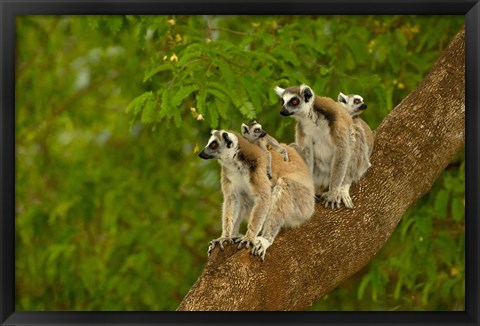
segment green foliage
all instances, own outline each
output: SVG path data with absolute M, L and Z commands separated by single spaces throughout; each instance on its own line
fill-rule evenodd
M 320 94 L 336 98 L 339 91 L 362 94 L 375 107 L 364 115 L 375 128 L 382 120 L 385 114 L 403 99 L 420 81 L 442 49 L 461 25 L 461 19 L 434 17 L 400 16 L 377 17 L 351 16 L 314 17 L 304 16 L 252 16 L 243 21 L 237 17 L 198 16 L 194 17 L 176 17 L 169 20 L 168 38 L 172 41 L 164 49 L 163 56 L 154 56 L 145 74 L 145 80 L 150 82 L 149 89 L 162 93 L 162 100 L 155 105 L 155 110 L 163 113 L 156 116 L 156 122 L 178 118 L 178 111 L 188 112 L 190 106 L 195 106 L 212 128 L 218 127 L 239 128 L 227 122 L 257 118 L 262 121 L 274 120 L 278 114 L 278 100 L 271 89 L 276 85 L 286 86 L 303 83 L 308 83 Z M 132 103 L 135 114 L 148 108 Z M 436 33 L 432 26 L 443 28 L 447 33 Z M 182 106 L 178 99 L 185 100 L 186 104 Z M 277 137 L 284 137 L 282 131 Z
M 339 92 L 362 94 L 369 107 L 363 117 L 375 129 L 392 108 L 416 87 L 463 23 L 462 17 L 430 16 L 78 16 L 40 17 L 25 16 L 17 18 L 18 38 L 16 77 L 16 310 L 174 310 L 196 279 L 206 261 L 207 242 L 220 234 L 221 196 L 218 165 L 198 159 L 196 153 L 206 143 L 211 127 L 239 130 L 241 122 L 256 118 L 277 138 L 287 143 L 293 140 L 293 119 L 281 118 L 278 98 L 272 87 L 308 83 L 317 93 L 335 98 Z M 408 211 L 387 244 L 370 264 L 340 287 L 320 300 L 312 309 L 332 310 L 463 310 L 464 299 L 464 158 L 461 154 L 441 176 L 431 191 Z

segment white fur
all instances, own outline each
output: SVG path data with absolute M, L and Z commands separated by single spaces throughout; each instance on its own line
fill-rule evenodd
M 282 97 L 283 92 L 284 94 L 285 89 L 282 88 L 278 86 L 277 85 L 274 89 L 277 95 L 281 97 Z
M 349 114 L 353 117 L 359 116 L 362 112 L 362 111 L 357 109 L 360 105 L 364 103 L 364 100 L 362 96 L 358 95 L 346 95 L 341 92 L 340 92 L 338 96 L 338 103 L 339 103 L 346 109 Z M 357 98 L 360 102 L 359 104 L 355 104 L 354 102 Z

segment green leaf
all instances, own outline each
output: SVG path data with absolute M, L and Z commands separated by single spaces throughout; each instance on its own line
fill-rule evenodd
M 367 60 L 368 58 L 367 46 L 361 39 L 355 38 L 351 38 L 353 39 L 349 39 L 346 43 L 350 49 L 355 58 L 357 62 L 363 62 Z
M 234 88 L 234 85 L 236 85 L 236 81 L 237 79 L 233 71 L 232 70 L 231 66 L 224 61 L 223 60 L 219 60 L 216 62 L 220 70 L 222 76 L 226 82 L 228 88 L 229 87 Z
M 404 241 L 408 232 L 413 224 L 415 223 L 415 219 L 411 217 L 408 218 L 404 217 L 400 226 L 401 229 L 400 236 L 401 241 Z
M 438 217 L 443 218 L 447 216 L 448 204 L 449 192 L 443 189 L 437 194 L 437 195 L 435 199 L 434 206 L 435 211 L 438 215 Z
M 399 43 L 400 46 L 402 47 L 406 47 L 408 44 L 408 42 L 404 34 L 401 29 L 397 29 L 395 33 L 396 34 L 396 38 Z
M 191 50 L 195 52 L 192 52 L 184 54 L 186 51 L 183 52 L 179 54 L 179 59 L 177 63 L 179 66 L 183 67 L 187 64 L 195 60 L 199 60 L 201 57 L 201 52 L 196 50 Z
M 207 93 L 203 90 L 201 90 L 197 93 L 196 98 L 196 108 L 198 113 L 200 114 L 204 114 L 205 113 L 204 106 L 205 108 L 206 97 Z
M 345 49 L 344 54 L 345 55 L 343 63 L 347 71 L 351 71 L 355 69 L 356 65 L 356 62 L 351 50 L 349 49 Z
M 273 56 L 274 55 L 279 56 L 285 61 L 290 63 L 295 67 L 299 65 L 300 61 L 293 51 L 290 49 L 286 49 L 282 47 L 275 47 L 272 51 Z
M 424 287 L 422 291 L 422 294 L 421 299 L 423 304 L 426 305 L 428 304 L 428 300 L 431 289 L 433 287 L 434 283 L 430 281 Z
M 169 70 L 173 70 L 174 68 L 172 64 L 170 63 L 166 63 L 161 65 L 160 65 L 151 70 L 146 73 L 144 77 L 143 82 L 145 82 L 152 78 L 154 75 L 162 71 Z
M 161 98 L 162 98 L 161 103 L 160 110 L 158 113 L 157 117 L 157 121 L 162 121 L 160 120 L 164 117 L 170 117 L 171 115 L 171 105 L 170 100 L 172 97 L 168 89 L 168 88 L 163 90 Z
M 248 119 L 252 119 L 256 118 L 256 113 L 255 109 L 253 105 L 250 101 L 244 101 L 239 109 L 243 116 L 244 116 Z
M 465 214 L 465 207 L 463 203 L 463 199 L 462 199 L 455 197 L 452 201 L 452 216 L 455 221 L 459 222 L 464 220 Z
M 432 219 L 430 216 L 422 215 L 421 215 L 416 217 L 415 224 L 416 228 L 421 232 L 421 236 L 425 237 L 429 235 L 432 229 Z M 423 243 L 425 243 L 427 239 L 423 239 Z
M 265 64 L 275 64 L 277 61 L 277 59 L 273 56 L 267 53 L 262 52 L 258 51 L 252 51 L 251 54 L 256 58 L 254 59 L 260 61 Z
M 358 288 L 357 295 L 357 299 L 360 300 L 363 298 L 367 285 L 371 282 L 371 278 L 372 278 L 371 274 L 367 274 L 367 275 L 363 277 L 361 282 Z
M 155 121 L 155 109 L 154 111 L 155 106 L 155 102 L 153 101 L 147 101 L 143 109 L 141 117 L 141 122 L 144 123 L 151 123 Z
M 263 33 L 262 35 L 261 33 L 261 38 L 265 45 L 266 46 L 271 46 L 275 40 L 275 36 L 274 36 L 271 34 L 267 33 Z
M 239 45 L 239 48 L 244 48 L 252 43 L 253 40 L 255 39 L 253 35 L 249 34 L 247 36 L 243 37 Z
M 219 117 L 219 113 L 214 105 L 208 105 L 207 108 L 208 108 L 210 124 L 210 127 L 213 129 L 218 127 Z
M 329 74 L 334 68 L 334 66 L 328 68 L 324 66 L 320 67 L 320 74 L 321 76 L 325 76 Z
M 262 90 L 262 86 L 259 82 L 258 79 L 255 79 L 249 76 L 246 76 L 246 77 L 242 79 L 241 84 L 243 89 L 245 89 L 248 95 L 248 97 L 254 108 L 262 108 L 262 97 L 263 93 Z
M 113 33 L 118 33 L 122 27 L 123 25 L 123 17 L 121 16 L 115 16 L 113 15 L 109 17 L 108 18 L 106 21 L 109 28 Z
M 403 281 L 403 276 L 401 273 L 396 284 L 394 291 L 394 299 L 397 300 L 399 299 L 401 290 L 402 289 Z
M 153 92 L 149 91 L 142 94 L 133 99 L 128 105 L 125 110 L 126 113 L 133 113 L 134 116 L 138 115 L 142 110 L 146 104 L 155 101 L 155 96 Z
M 198 90 L 200 88 L 196 85 L 191 84 L 193 85 L 187 85 L 178 90 L 173 97 L 171 101 L 171 106 L 175 107 L 179 106 L 185 98 L 186 98 L 192 93 Z
M 208 83 L 204 86 L 206 86 L 205 90 L 206 92 L 211 94 L 212 95 L 216 98 L 220 99 L 221 101 L 225 101 L 227 100 L 227 96 L 223 91 L 216 88 L 212 88 L 213 84 L 212 86 L 213 83 Z
M 221 101 L 219 98 L 215 98 L 214 100 L 215 106 L 220 116 L 224 119 L 228 119 L 229 115 L 228 114 L 228 102 Z
M 322 46 L 321 42 L 318 41 L 318 39 L 308 38 L 301 38 L 303 39 L 297 41 L 298 44 L 301 45 L 305 46 L 305 48 L 310 49 L 314 49 L 317 54 L 324 55 L 326 54 L 325 48 Z

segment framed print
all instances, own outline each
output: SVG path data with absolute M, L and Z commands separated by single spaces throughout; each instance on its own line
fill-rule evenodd
M 407 2 L 317 1 L 283 2 L 182 1 L 1 1 L 1 183 L 1 325 L 74 324 L 224 324 L 228 322 L 255 324 L 447 324 L 478 325 L 478 149 L 479 5 L 477 1 Z

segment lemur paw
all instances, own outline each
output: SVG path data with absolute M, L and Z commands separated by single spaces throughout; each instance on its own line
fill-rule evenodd
M 262 237 L 257 237 L 255 240 L 255 244 L 252 249 L 251 252 L 254 256 L 259 256 L 262 261 L 264 261 L 265 257 L 266 251 L 271 245 L 272 243 L 268 240 Z
M 340 208 L 342 200 L 342 197 L 340 192 L 335 192 L 327 191 L 321 195 L 321 199 L 323 204 L 327 208 L 331 207 L 332 209 L 335 208 Z
M 269 179 L 272 179 L 272 177 L 271 173 L 267 172 L 267 175 Z
M 284 157 L 284 161 L 289 161 L 288 153 L 286 152 L 285 151 Z
M 222 251 L 225 249 L 223 243 L 227 241 L 229 241 L 230 244 L 234 244 L 234 239 L 233 239 L 229 237 L 221 237 L 219 238 L 218 238 L 209 242 L 208 255 L 209 256 L 218 243 L 219 246 Z
M 346 208 L 353 209 L 353 206 L 354 208 L 353 202 L 348 192 L 348 191 L 346 192 L 341 192 L 341 200 L 345 206 Z
M 237 236 L 232 237 L 232 241 L 233 241 L 232 243 L 234 244 L 239 242 L 243 239 L 244 235 L 240 234 Z
M 253 242 L 245 236 L 244 236 L 240 238 L 236 241 L 237 243 L 239 242 L 237 249 L 241 249 L 244 244 L 246 249 L 250 249 L 250 246 L 253 246 Z

